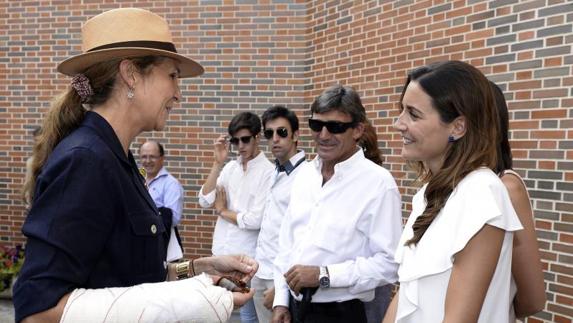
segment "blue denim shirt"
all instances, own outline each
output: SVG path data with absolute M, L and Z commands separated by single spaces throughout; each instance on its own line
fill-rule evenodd
M 25 262 L 14 289 L 14 303 L 17 322 L 32 314 L 46 310 L 56 305 L 61 297 L 77 288 L 125 287 L 142 283 L 164 281 L 167 274 L 165 259 L 169 236 L 155 205 L 144 185 L 144 179 L 139 173 L 131 152 L 126 155 L 114 131 L 107 121 L 96 113 L 88 111 L 82 125 L 60 142 L 49 157 L 37 179 L 33 203 L 22 230 L 27 239 Z

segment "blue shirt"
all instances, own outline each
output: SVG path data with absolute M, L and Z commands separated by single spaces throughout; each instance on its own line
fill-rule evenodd
M 182 215 L 184 194 L 183 188 L 179 181 L 169 173 L 167 171 L 163 166 L 156 176 L 148 184 L 148 190 L 155 203 L 158 208 L 165 207 L 172 210 L 172 226 L 176 226 L 180 221 Z
M 114 131 L 107 121 L 96 113 L 88 111 L 81 125 L 59 143 L 49 157 L 37 179 L 33 203 L 22 230 L 27 239 L 25 261 L 14 289 L 15 319 L 19 321 L 32 314 L 46 310 L 56 305 L 63 296 L 77 288 L 125 287 L 148 282 L 157 282 L 166 280 L 166 248 L 169 237 L 153 201 L 144 185 L 144 179 L 139 173 L 131 152 L 126 155 Z

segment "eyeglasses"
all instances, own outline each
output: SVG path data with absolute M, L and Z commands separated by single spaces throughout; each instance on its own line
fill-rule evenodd
M 162 156 L 148 155 L 141 155 L 140 158 L 142 160 L 156 160 L 160 158 Z
M 237 146 L 239 143 L 240 140 L 243 144 L 249 144 L 251 140 L 254 136 L 250 135 L 252 136 L 233 137 L 231 137 L 229 141 L 230 141 L 231 144 Z
M 263 133 L 264 137 L 269 140 L 272 139 L 275 132 L 276 130 L 277 135 L 282 138 L 286 138 L 288 135 L 288 130 L 284 127 L 280 127 L 275 130 L 271 129 L 266 129 Z
M 333 134 L 338 134 L 346 132 L 346 130 L 355 126 L 355 122 L 351 122 L 329 121 L 323 121 L 315 119 L 308 119 L 310 129 L 315 132 L 321 132 L 324 126 L 329 132 Z

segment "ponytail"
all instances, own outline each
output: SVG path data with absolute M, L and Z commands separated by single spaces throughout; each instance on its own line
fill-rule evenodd
M 40 132 L 36 138 L 33 150 L 33 160 L 31 170 L 31 175 L 24 184 L 23 193 L 24 201 L 29 204 L 33 201 L 36 180 L 40 172 L 48 157 L 60 141 L 80 125 L 85 116 L 85 110 L 82 105 L 80 96 L 71 87 L 63 93 L 55 98 L 42 124 Z

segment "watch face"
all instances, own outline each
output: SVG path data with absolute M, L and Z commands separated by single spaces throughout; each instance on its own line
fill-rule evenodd
M 323 287 L 329 287 L 330 283 L 329 281 L 329 277 L 321 277 L 320 280 L 320 286 Z

